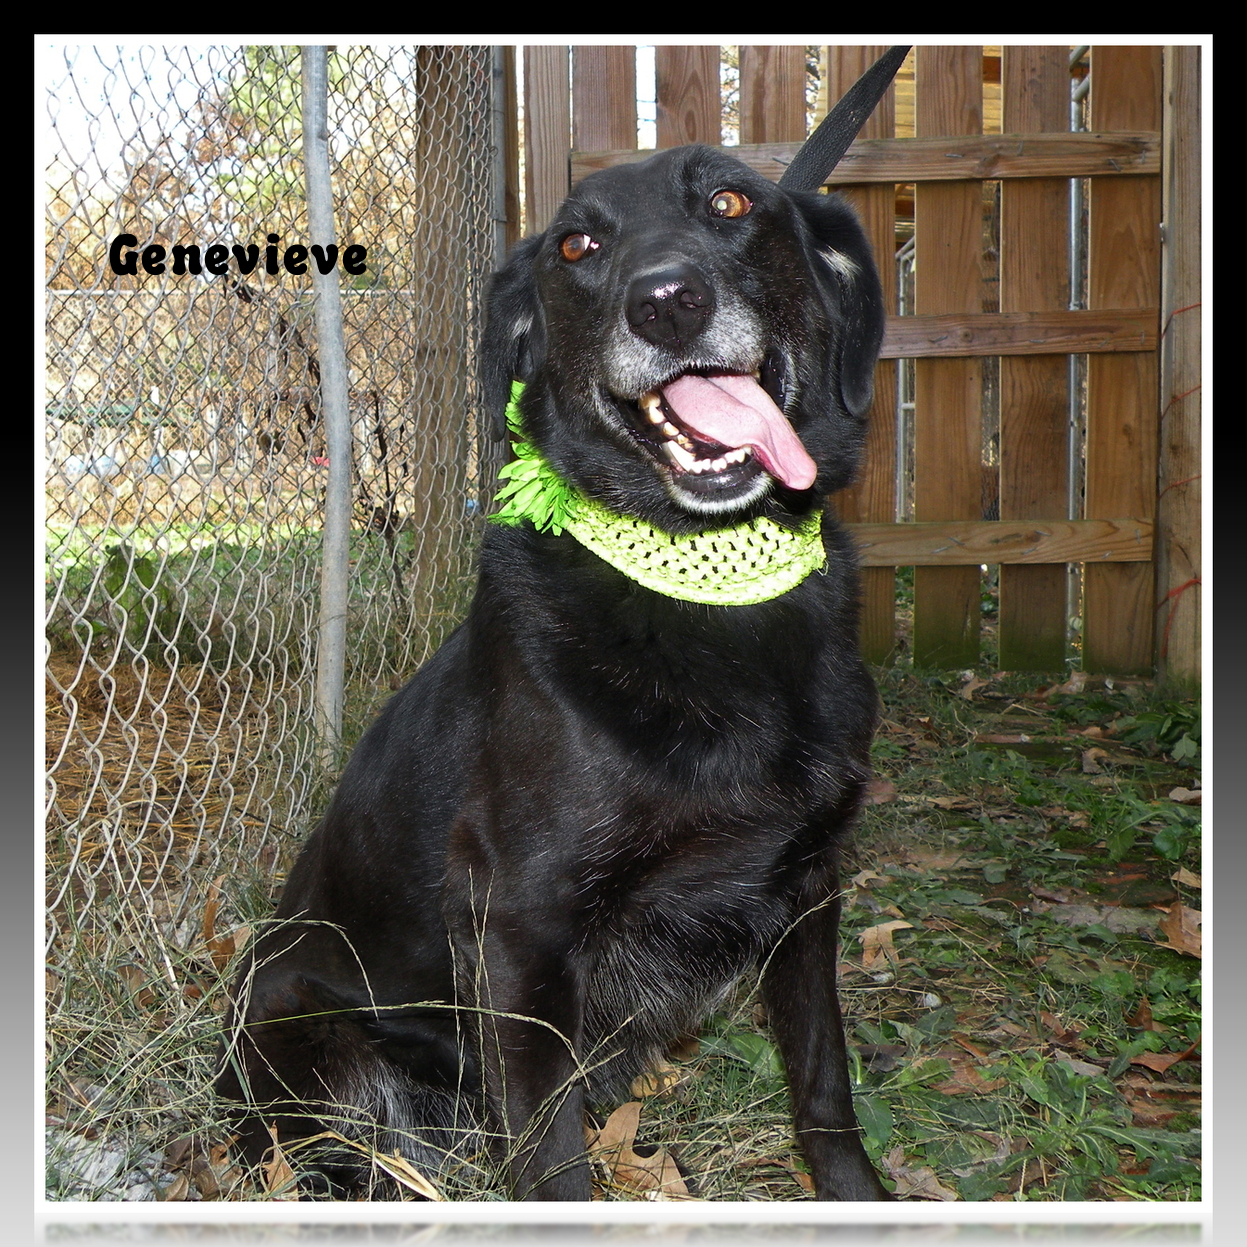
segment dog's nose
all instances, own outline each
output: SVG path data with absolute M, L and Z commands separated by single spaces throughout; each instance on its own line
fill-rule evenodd
M 660 271 L 642 274 L 631 282 L 627 290 L 625 313 L 633 332 L 654 345 L 670 348 L 683 345 L 695 339 L 704 329 L 714 308 L 714 296 L 706 280 L 690 266 L 678 266 Z

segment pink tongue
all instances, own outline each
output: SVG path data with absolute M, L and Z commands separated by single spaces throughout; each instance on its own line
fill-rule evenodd
M 806 489 L 813 485 L 817 472 L 816 466 L 784 415 L 753 377 L 746 375 L 717 375 L 708 377 L 688 374 L 662 388 L 663 397 L 685 426 L 706 439 L 730 448 L 751 447 L 767 471 L 791 489 Z

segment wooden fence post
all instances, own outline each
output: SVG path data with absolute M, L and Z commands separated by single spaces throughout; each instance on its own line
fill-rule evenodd
M 889 523 L 897 520 L 896 475 L 897 429 L 897 361 L 885 359 L 877 365 L 874 396 L 863 463 L 857 483 L 832 499 L 835 512 L 845 523 Z M 875 252 L 888 314 L 897 314 L 897 269 L 895 257 L 895 184 L 836 186 L 857 211 Z M 870 662 L 885 663 L 895 651 L 895 599 L 896 571 L 894 567 L 863 567 L 860 637 L 863 653 Z M 836 101 L 887 48 L 881 46 L 828 48 L 825 79 L 828 100 Z M 889 89 L 858 137 L 865 139 L 891 139 L 895 132 L 895 88 Z
M 981 408 L 982 368 L 979 358 L 921 358 L 915 363 L 914 514 L 917 521 L 981 518 Z M 973 180 L 956 182 L 923 181 L 915 187 L 915 309 L 917 314 L 982 312 L 982 183 Z M 915 568 L 913 659 L 920 666 L 970 668 L 978 662 L 981 570 L 972 566 Z M 916 52 L 915 124 L 918 137 L 979 134 L 982 130 L 982 47 L 925 47 Z
M 636 49 L 633 45 L 575 46 L 572 51 L 572 147 L 578 150 L 613 150 L 635 148 L 637 143 Z
M 661 45 L 654 50 L 657 86 L 657 148 L 662 149 L 693 143 L 719 144 L 721 137 L 720 47 L 716 46 L 681 46 Z
M 524 234 L 532 234 L 544 229 L 570 190 L 570 152 L 571 136 L 568 47 L 556 46 L 526 46 L 524 53 L 525 142 L 526 156 L 525 179 L 526 200 Z
M 1129 516 L 1150 519 L 1155 515 L 1158 438 L 1158 372 L 1155 352 L 1092 354 L 1088 359 L 1085 517 L 1089 519 Z M 1160 294 L 1159 232 L 1161 179 L 1153 175 L 1092 178 L 1089 196 L 1089 308 L 1159 307 Z M 1141 564 L 1087 564 L 1084 581 L 1083 667 L 1089 671 L 1129 674 L 1152 671 L 1155 565 Z M 1159 130 L 1161 123 L 1162 48 L 1096 45 L 1092 50 L 1091 123 L 1094 130 Z
M 739 50 L 740 100 L 739 104 L 740 140 L 742 144 L 802 141 L 806 136 L 805 80 L 806 75 L 805 48 L 800 45 L 740 45 Z
M 1160 489 L 1158 501 L 1156 656 L 1160 680 L 1181 690 L 1199 684 L 1201 664 L 1201 364 L 1201 195 L 1200 48 L 1183 46 L 1164 49 L 1164 110 L 1162 296 Z
M 1070 419 L 1069 355 L 1003 356 L 1000 362 L 1000 519 L 1069 519 Z M 1062 310 L 1069 307 L 1069 180 L 1065 178 L 1003 179 L 1001 187 L 1000 312 Z M 1058 670 L 1065 666 L 1068 574 L 1065 564 L 1000 566 L 999 663 L 1003 669 Z M 1070 129 L 1070 85 L 1067 47 L 1005 47 L 1002 52 L 1002 128 L 1005 133 L 1059 132 Z

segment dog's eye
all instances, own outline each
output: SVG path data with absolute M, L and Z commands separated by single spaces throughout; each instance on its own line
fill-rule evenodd
M 576 262 L 592 251 L 597 250 L 600 244 L 586 233 L 575 233 L 564 238 L 560 245 L 560 253 L 564 259 L 570 262 Z
M 751 200 L 742 193 L 734 190 L 727 189 L 716 192 L 710 199 L 708 204 L 713 215 L 723 218 L 739 218 L 747 214 L 753 206 Z

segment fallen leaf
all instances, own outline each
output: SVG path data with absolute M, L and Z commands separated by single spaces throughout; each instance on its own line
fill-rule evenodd
M 962 1059 L 954 1062 L 953 1072 L 949 1078 L 939 1083 L 932 1084 L 932 1089 L 949 1096 L 984 1094 L 999 1089 L 1007 1084 L 1007 1080 L 1003 1078 L 985 1079 L 973 1063 Z
M 1167 794 L 1169 799 L 1176 802 L 1187 804 L 1202 805 L 1202 791 L 1189 789 L 1184 787 L 1178 787 L 1173 789 Z
M 911 800 L 952 811 L 976 809 L 976 803 L 968 798 L 962 797 L 931 797 L 919 795 L 911 798 Z
M 227 1188 L 237 1179 L 237 1170 L 230 1162 L 228 1142 L 211 1146 L 206 1156 L 198 1149 L 193 1150 L 190 1159 L 190 1177 L 203 1200 L 214 1200 L 220 1197 L 223 1189 Z
M 261 1166 L 264 1178 L 264 1185 L 267 1193 L 283 1200 L 299 1200 L 299 1193 L 294 1172 L 286 1158 L 278 1138 L 275 1122 L 268 1127 L 272 1142 L 272 1146 Z
M 1050 890 L 1034 884 L 1030 889 L 1031 895 L 1039 899 L 1062 904 L 1071 904 L 1075 895 L 1068 889 L 1062 889 Z
M 1035 1037 L 1029 1030 L 1009 1020 L 1001 1020 L 995 1030 L 1019 1038 L 1035 1039 Z
M 953 1032 L 950 1036 L 951 1040 L 966 1051 L 981 1060 L 989 1060 L 989 1055 L 986 1050 L 975 1044 L 964 1035 L 958 1032 Z
M 1134 1124 L 1150 1128 L 1163 1128 L 1179 1113 L 1199 1112 L 1202 1105 L 1201 1087 L 1188 1084 L 1162 1081 L 1152 1075 L 1136 1070 L 1126 1074 L 1119 1080 L 1118 1085 L 1131 1111 Z
M 1144 1053 L 1130 1058 L 1130 1064 L 1140 1065 L 1153 1070 L 1158 1073 L 1164 1073 L 1173 1065 L 1190 1057 L 1199 1046 L 1201 1040 L 1197 1039 L 1189 1048 L 1180 1053 Z
M 205 944 L 210 944 L 215 936 L 215 920 L 219 907 L 221 886 L 227 876 L 222 873 L 209 885 L 207 898 L 205 902 L 202 921 L 202 933 Z
M 666 1062 L 660 1062 L 656 1068 L 639 1075 L 631 1082 L 631 1095 L 637 1099 L 644 1099 L 663 1094 L 672 1090 L 680 1083 L 682 1076 L 681 1072 Z
M 1050 1042 L 1057 1044 L 1069 1044 L 1076 1040 L 1080 1034 L 1079 1030 L 1067 1027 L 1063 1021 L 1054 1014 L 1048 1011 L 1041 1011 L 1040 1019 L 1048 1029 Z
M 915 845 L 906 849 L 899 857 L 901 864 L 918 867 L 925 870 L 936 871 L 951 869 L 968 864 L 966 854 L 960 851 L 951 851 L 944 849 L 933 849 Z
M 862 1044 L 854 1046 L 868 1068 L 873 1072 L 889 1072 L 900 1067 L 903 1058 L 908 1051 L 904 1044 Z
M 868 889 L 872 881 L 878 880 L 886 883 L 891 881 L 891 877 L 876 871 L 867 869 L 860 872 L 852 878 L 851 882 L 854 888 Z
M 1058 1051 L 1055 1057 L 1076 1074 L 1087 1077 L 1097 1077 L 1105 1072 L 1102 1068 L 1089 1062 L 1076 1059 L 1067 1053 Z
M 1072 673 L 1068 681 L 1062 684 L 1056 684 L 1045 690 L 1043 695 L 1045 699 L 1049 699 L 1055 695 L 1078 695 L 1084 690 L 1087 679 L 1087 672 L 1077 671 Z
M 1202 1097 L 1202 1088 L 1198 1085 L 1157 1079 L 1139 1072 L 1130 1071 L 1123 1075 L 1119 1084 L 1131 1094 L 1177 1100 L 1184 1103 L 1198 1102 Z
M 138 966 L 131 964 L 125 964 L 118 967 L 118 973 L 125 983 L 135 1004 L 141 1008 L 149 1008 L 155 1001 L 155 994 L 146 986 L 147 980 L 147 974 Z
M 991 681 L 976 676 L 972 676 L 966 680 L 959 691 L 959 696 L 966 700 L 972 700 L 973 694 L 977 689 L 987 686 Z
M 1099 764 L 1100 759 L 1107 759 L 1109 755 L 1105 750 L 1094 747 L 1083 751 L 1081 766 L 1083 773 L 1092 774 L 1098 774 L 1102 772 L 1102 768 Z
M 1180 867 L 1170 878 L 1174 882 L 1195 888 L 1202 888 L 1202 876 L 1194 873 L 1188 870 L 1184 867 Z
M 896 1181 L 895 1195 L 899 1199 L 926 1199 L 944 1201 L 953 1201 L 959 1198 L 956 1192 L 940 1183 L 933 1169 L 927 1166 L 911 1167 L 904 1165 L 902 1148 L 893 1148 L 883 1162 L 888 1175 Z
M 247 926 L 238 928 L 233 932 L 218 936 L 215 929 L 220 900 L 220 888 L 227 875 L 221 875 L 210 884 L 203 912 L 202 935 L 214 966 L 219 971 L 225 969 L 233 956 L 243 947 L 250 932 Z
M 609 1173 L 612 1184 L 625 1190 L 658 1200 L 688 1197 L 687 1188 L 672 1157 L 662 1147 L 653 1147 L 652 1154 L 644 1155 L 637 1152 L 634 1143 L 642 1105 L 635 1099 L 615 1109 L 599 1132 L 586 1129 L 587 1149 L 592 1160 L 604 1166 Z
M 1160 928 L 1167 938 L 1164 945 L 1184 954 L 1202 958 L 1201 922 L 1203 914 L 1179 903 L 1170 907 L 1165 917 L 1160 920 Z
M 894 920 L 866 928 L 857 937 L 863 948 L 863 969 L 869 970 L 878 967 L 881 963 L 888 962 L 895 964 L 898 960 L 898 955 L 893 943 L 892 935 L 895 930 L 912 928 L 913 924 L 902 920 Z
M 1159 1105 L 1142 1102 L 1128 1095 L 1125 1100 L 1130 1109 L 1133 1125 L 1149 1129 L 1165 1129 L 1180 1113 L 1191 1112 L 1187 1106 Z
M 682 1037 L 671 1046 L 667 1054 L 672 1060 L 683 1061 L 691 1060 L 699 1055 L 701 1048 L 700 1037 L 695 1033 L 691 1033 Z
M 897 798 L 897 790 L 895 786 L 889 779 L 873 778 L 868 782 L 865 793 L 865 804 L 881 804 L 893 801 Z
M 157 1193 L 160 1201 L 171 1202 L 183 1201 L 188 1199 L 190 1188 L 190 1181 L 186 1174 L 182 1173 L 175 1176 L 174 1180 Z

